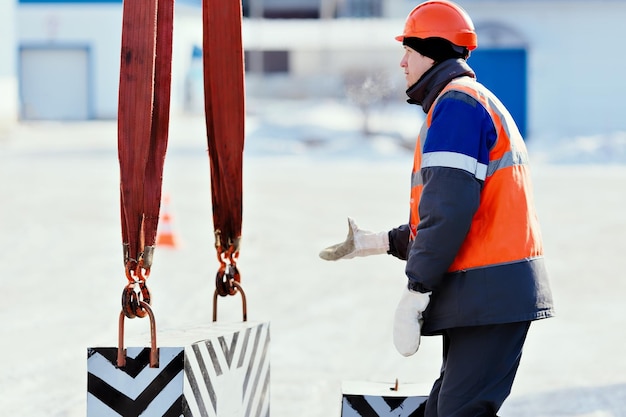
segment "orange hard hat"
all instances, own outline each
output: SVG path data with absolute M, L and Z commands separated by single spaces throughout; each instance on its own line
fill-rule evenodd
M 414 37 L 424 39 L 434 37 L 442 38 L 447 40 L 456 45 L 464 47 L 471 51 L 477 47 L 477 37 L 473 23 L 466 11 L 456 4 L 450 1 L 442 0 L 431 0 L 422 3 L 415 7 L 409 14 L 406 20 L 403 34 L 395 37 L 395 39 L 402 42 L 405 37 Z

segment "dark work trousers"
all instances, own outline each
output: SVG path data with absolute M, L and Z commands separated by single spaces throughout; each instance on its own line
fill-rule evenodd
M 456 328 L 445 330 L 443 337 L 443 361 L 440 376 L 435 382 L 426 404 L 424 417 L 494 417 L 509 394 L 521 359 L 522 349 L 531 322 L 506 323 L 504 324 Z

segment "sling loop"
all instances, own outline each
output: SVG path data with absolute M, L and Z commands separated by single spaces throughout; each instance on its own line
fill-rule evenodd
M 238 252 L 235 252 L 233 247 L 225 252 L 220 253 L 218 250 L 218 261 L 220 262 L 220 266 L 216 275 L 216 291 L 221 296 L 233 295 L 237 292 L 234 286 L 234 282 L 240 283 L 240 274 L 236 264 L 236 260 L 238 256 Z
M 148 0 L 136 1 L 124 0 L 123 11 L 118 116 L 118 155 L 120 166 L 120 196 L 124 267 L 126 276 L 129 282 L 122 294 L 122 309 L 126 317 L 145 317 L 144 306 L 149 304 L 150 296 L 145 282 L 151 269 L 159 217 L 163 169 L 168 137 L 171 78 L 172 44 L 174 0 Z
M 203 27 L 203 61 L 206 129 L 210 162 L 213 221 L 215 236 L 215 246 L 220 264 L 216 279 L 216 292 L 222 296 L 237 294 L 233 282 L 239 287 L 240 277 L 236 264 L 239 253 L 242 218 L 242 170 L 244 139 L 245 105 L 243 51 L 241 26 L 242 18 L 242 6 L 239 0 L 203 0 L 202 5 Z
M 144 281 L 140 281 L 133 283 L 129 283 L 124 289 L 122 296 L 122 310 L 127 317 L 130 318 L 140 317 L 141 318 L 145 317 L 146 313 L 141 306 L 142 301 L 143 302 L 150 305 L 151 297 L 150 293 Z

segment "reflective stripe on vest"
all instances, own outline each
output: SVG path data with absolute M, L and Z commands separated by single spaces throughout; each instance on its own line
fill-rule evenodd
M 410 219 L 411 239 L 416 239 L 419 220 L 419 205 L 423 187 L 421 168 L 437 166 L 462 169 L 473 174 L 476 178 L 484 182 L 480 200 L 480 206 L 475 214 L 468 234 L 448 271 L 451 272 L 491 265 L 504 264 L 542 256 L 543 252 L 540 230 L 534 207 L 526 146 L 511 116 L 498 99 L 479 83 L 467 76 L 453 81 L 444 88 L 432 106 L 420 131 L 415 150 L 410 203 Z M 453 90 L 466 94 L 482 104 L 492 119 L 497 135 L 496 141 L 490 150 L 488 166 L 481 164 L 474 158 L 454 152 L 434 152 L 423 155 L 423 145 L 427 139 L 433 112 L 439 99 L 447 92 Z

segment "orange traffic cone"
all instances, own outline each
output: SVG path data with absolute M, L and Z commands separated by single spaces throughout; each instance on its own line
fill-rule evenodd
M 156 245 L 160 246 L 164 246 L 172 248 L 177 248 L 177 240 L 174 235 L 171 225 L 171 217 L 169 213 L 169 196 L 164 196 L 161 206 L 161 212 L 156 241 Z

